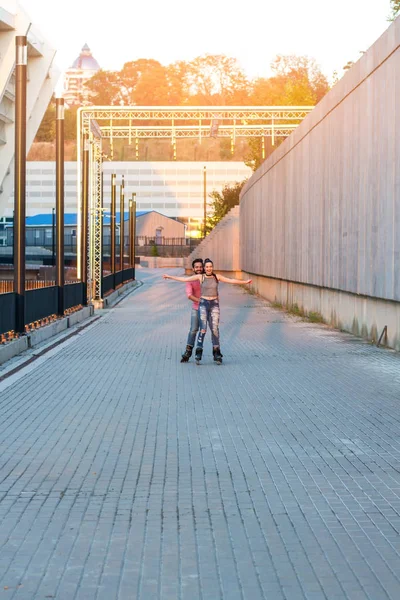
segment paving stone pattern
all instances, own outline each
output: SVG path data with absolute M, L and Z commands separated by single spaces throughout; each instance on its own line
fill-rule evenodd
M 400 355 L 322 326 L 288 316 L 238 287 L 221 284 L 223 366 L 213 364 L 209 332 L 202 366 L 180 363 L 191 315 L 182 284 L 163 280 L 159 271 L 139 270 L 144 285 L 85 330 L 0 385 L 0 599 L 115 600 L 284 600 L 399 600 L 400 594 Z

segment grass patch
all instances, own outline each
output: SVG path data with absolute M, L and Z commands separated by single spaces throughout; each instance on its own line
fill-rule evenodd
M 283 304 L 279 302 L 275 301 L 271 303 L 271 307 L 278 309 L 283 309 Z
M 324 323 L 325 321 L 321 313 L 312 311 L 308 313 L 307 316 L 308 321 L 315 323 Z
M 306 315 L 305 311 L 301 308 L 299 307 L 297 303 L 294 304 L 287 308 L 287 312 L 296 316 L 302 317 L 306 317 Z

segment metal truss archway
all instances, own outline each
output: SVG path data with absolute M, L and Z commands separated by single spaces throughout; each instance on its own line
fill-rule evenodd
M 139 140 L 154 138 L 166 138 L 171 140 L 176 161 L 176 139 L 181 138 L 199 139 L 199 143 L 206 137 L 215 137 L 230 138 L 232 150 L 238 138 L 250 138 L 257 137 L 263 140 L 268 137 L 274 146 L 276 138 L 287 137 L 314 107 L 308 106 L 213 107 L 132 107 L 93 106 L 79 108 L 77 118 L 77 167 L 78 183 L 77 187 L 78 205 L 78 234 L 82 234 L 80 220 L 82 196 L 82 149 L 84 144 L 89 143 L 89 197 L 88 208 L 89 212 L 88 269 L 88 299 L 100 299 L 101 290 L 102 248 L 101 214 L 102 210 L 102 164 L 103 158 L 102 139 L 109 140 L 111 155 L 108 159 L 113 160 L 113 140 L 123 138 L 128 139 L 130 144 L 135 143 L 137 160 Z M 78 251 L 77 264 L 81 264 L 80 256 Z

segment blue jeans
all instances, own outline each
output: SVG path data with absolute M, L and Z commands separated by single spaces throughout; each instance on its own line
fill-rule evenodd
M 190 328 L 187 340 L 187 345 L 193 347 L 195 344 L 196 335 L 199 329 L 199 310 L 195 308 L 192 308 L 191 315 L 191 319 Z
M 203 346 L 204 339 L 207 329 L 207 323 L 209 324 L 211 332 L 213 347 L 219 347 L 220 343 L 219 336 L 219 326 L 220 312 L 219 301 L 218 299 L 212 300 L 208 300 L 201 298 L 199 305 L 199 322 L 200 330 L 197 341 L 197 347 L 202 348 Z

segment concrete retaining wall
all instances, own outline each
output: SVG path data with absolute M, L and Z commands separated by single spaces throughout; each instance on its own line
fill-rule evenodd
M 234 206 L 220 222 L 189 256 L 186 260 L 185 268 L 192 271 L 191 264 L 194 259 L 199 257 L 204 259 L 209 258 L 213 261 L 215 271 L 229 273 L 229 276 L 235 276 L 235 274 L 240 272 L 240 265 L 239 244 L 240 240 L 239 221 L 239 206 Z
M 140 256 L 140 266 L 147 268 L 165 268 L 184 267 L 185 262 L 185 258 L 181 258 L 171 257 L 172 258 L 164 257 L 148 257 Z
M 400 303 L 373 298 L 359 296 L 336 290 L 331 290 L 303 284 L 254 275 L 244 272 L 241 277 L 245 278 L 249 277 L 253 280 L 252 289 L 263 297 L 272 302 L 280 303 L 289 309 L 295 305 L 306 312 L 318 313 L 323 317 L 324 321 L 334 327 L 377 342 L 385 326 L 387 326 L 387 336 L 384 343 L 393 349 L 400 350 Z
M 255 281 L 256 289 L 268 298 L 288 304 L 296 303 L 307 311 L 320 311 L 328 322 L 374 339 L 383 325 L 388 325 L 390 345 L 399 349 L 398 323 L 400 295 L 400 114 L 397 108 L 400 89 L 400 20 L 398 18 L 304 120 L 292 134 L 258 169 L 243 188 L 240 206 L 240 265 Z

